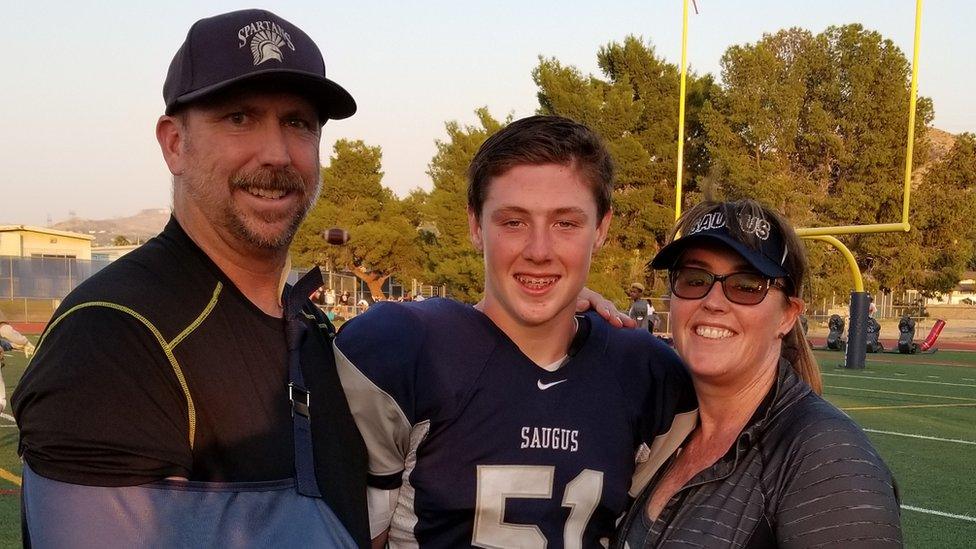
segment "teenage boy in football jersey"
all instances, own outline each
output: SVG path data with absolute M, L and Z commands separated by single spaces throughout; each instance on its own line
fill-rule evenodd
M 468 217 L 471 241 L 484 257 L 485 299 L 475 307 L 442 298 L 417 303 L 380 303 L 342 328 L 335 343 L 337 363 L 347 398 L 368 447 L 371 533 L 375 545 L 438 547 L 593 547 L 607 542 L 617 518 L 626 510 L 629 490 L 639 490 L 660 463 L 661 452 L 675 447 L 695 423 L 695 401 L 688 377 L 674 352 L 644 330 L 616 330 L 595 314 L 575 315 L 576 297 L 584 286 L 593 254 L 604 244 L 611 221 L 612 161 L 600 139 L 588 127 L 560 117 L 536 116 L 514 122 L 484 142 L 469 168 Z

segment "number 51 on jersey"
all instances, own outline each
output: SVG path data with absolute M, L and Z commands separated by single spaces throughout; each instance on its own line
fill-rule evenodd
M 478 465 L 477 470 L 477 492 L 472 545 L 480 547 L 505 549 L 515 547 L 526 549 L 545 549 L 548 541 L 537 526 L 504 522 L 506 500 L 510 498 L 531 498 L 552 499 L 554 466 L 516 465 Z M 569 549 L 581 549 L 583 533 L 601 498 L 603 482 L 603 472 L 585 469 L 567 484 L 561 506 L 571 508 L 570 514 L 564 526 L 564 548 Z

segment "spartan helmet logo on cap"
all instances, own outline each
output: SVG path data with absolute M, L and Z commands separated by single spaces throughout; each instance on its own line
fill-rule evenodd
M 275 32 L 270 30 L 264 30 L 255 34 L 252 38 L 250 45 L 255 66 L 272 59 L 279 61 L 284 61 L 280 47 L 285 45 L 285 40 Z
M 253 64 L 256 66 L 273 59 L 283 63 L 283 56 L 282 47 L 286 46 L 295 52 L 295 47 L 288 33 L 279 25 L 270 21 L 256 21 L 240 29 L 238 33 L 239 45 L 242 49 L 250 38 L 250 47 L 253 58 Z

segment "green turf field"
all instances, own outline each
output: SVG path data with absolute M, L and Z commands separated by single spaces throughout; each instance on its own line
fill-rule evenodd
M 868 355 L 867 368 L 861 372 L 836 368 L 843 360 L 842 353 L 818 352 L 825 386 L 824 396 L 853 417 L 865 430 L 895 475 L 902 498 L 902 517 L 906 546 L 919 548 L 940 547 L 972 547 L 976 536 L 976 394 L 976 352 L 941 351 L 931 355 L 906 355 L 890 354 Z
M 817 351 L 824 377 L 825 397 L 848 413 L 864 428 L 895 474 L 900 487 L 903 507 L 902 518 L 907 548 L 972 547 L 976 536 L 976 375 L 976 352 L 939 352 L 935 354 L 907 356 L 892 354 L 868 355 L 868 367 L 861 372 L 837 368 L 843 360 L 843 354 Z M 0 547 L 18 546 L 20 542 L 18 485 L 22 467 L 16 455 L 17 433 L 7 411 L 0 422 Z M 9 353 L 3 374 L 9 396 L 24 371 L 25 361 L 22 352 Z

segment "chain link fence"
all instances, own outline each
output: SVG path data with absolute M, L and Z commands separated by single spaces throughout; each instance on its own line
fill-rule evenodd
M 72 258 L 0 256 L 0 320 L 21 323 L 47 323 L 66 295 L 88 278 L 109 264 L 112 260 L 85 260 Z M 349 273 L 323 272 L 323 288 L 313 298 L 323 309 L 342 319 L 348 319 L 362 312 L 372 301 L 369 290 L 361 280 Z M 425 297 L 446 296 L 446 287 L 425 285 L 415 280 L 404 286 L 391 278 L 385 282 L 383 289 L 387 299 L 396 300 L 420 295 Z M 306 270 L 291 270 L 288 280 L 292 284 L 305 274 Z
M 10 322 L 43 323 L 47 322 L 64 297 L 81 283 L 111 262 L 107 260 L 86 260 L 73 258 L 0 256 L 0 318 Z

